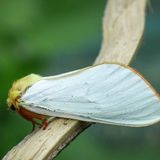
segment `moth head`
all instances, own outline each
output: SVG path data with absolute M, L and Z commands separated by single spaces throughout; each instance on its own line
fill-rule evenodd
M 21 106 L 20 105 L 21 97 L 25 92 L 28 88 L 38 81 L 41 80 L 42 77 L 38 75 L 34 74 L 30 74 L 30 75 L 24 77 L 14 82 L 10 90 L 9 91 L 8 95 L 7 102 L 9 109 L 14 110 L 12 111 L 16 111 L 19 110 Z

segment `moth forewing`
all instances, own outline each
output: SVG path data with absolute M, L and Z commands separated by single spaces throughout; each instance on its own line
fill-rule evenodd
M 26 91 L 21 98 L 23 106 L 27 109 L 40 114 L 59 117 L 70 118 L 85 121 L 102 123 L 135 127 L 147 126 L 157 122 L 160 120 L 160 105 L 159 98 L 158 94 L 153 88 L 138 72 L 133 69 L 129 67 L 117 64 L 102 64 L 100 65 L 94 66 L 79 70 L 51 77 L 45 77 L 39 81 L 34 84 L 28 89 Z

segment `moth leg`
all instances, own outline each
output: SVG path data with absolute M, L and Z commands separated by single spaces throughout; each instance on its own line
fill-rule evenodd
M 35 121 L 35 124 L 39 125 L 44 131 L 47 127 L 48 125 L 48 123 L 45 117 L 41 116 L 43 117 L 39 116 L 35 118 L 38 119 L 41 121 L 41 124 Z
M 40 126 L 40 129 L 41 127 L 44 131 L 47 127 L 48 125 L 47 119 L 43 116 L 39 116 L 39 115 L 35 117 L 37 119 L 41 121 L 41 123 L 36 122 L 38 121 L 32 120 L 32 125 L 34 122 L 34 126 L 36 124 Z
M 36 120 L 35 121 L 33 117 L 32 119 L 29 120 L 32 122 L 32 132 L 34 130 L 36 125 L 37 125 L 41 128 L 43 126 L 40 122 L 39 124 Z
M 45 118 L 44 118 L 42 122 L 43 126 L 42 127 L 44 131 L 47 127 L 48 125 L 48 123 Z
M 18 112 L 20 115 L 29 121 L 31 121 L 33 126 L 32 131 L 35 129 L 35 125 L 39 125 L 38 126 L 43 128 L 43 130 L 46 129 L 47 125 L 48 127 L 48 122 L 46 120 L 46 116 L 35 113 L 28 110 L 22 107 L 21 107 L 19 111 Z M 41 123 L 37 122 L 36 119 L 41 121 Z
M 32 124 L 32 133 L 34 131 L 35 127 L 35 123 L 32 121 L 31 120 Z

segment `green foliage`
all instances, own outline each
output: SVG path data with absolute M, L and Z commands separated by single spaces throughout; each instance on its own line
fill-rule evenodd
M 30 123 L 14 113 L 7 110 L 6 101 L 8 91 L 13 81 L 30 73 L 35 73 L 47 75 L 51 75 L 62 72 L 71 70 L 89 65 L 93 62 L 99 50 L 102 37 L 101 34 L 102 18 L 106 2 L 103 0 L 99 1 L 95 0 L 83 0 L 79 1 L 69 0 L 56 1 L 50 0 L 1 0 L 0 3 L 0 85 L 0 133 L 1 137 L 0 146 L 0 160 L 6 153 L 6 152 L 19 142 L 26 135 L 31 132 L 32 127 Z M 105 126 L 89 128 L 85 133 L 80 136 L 64 151 L 56 158 L 57 160 L 76 159 L 108 159 L 112 160 L 117 159 L 155 159 L 158 155 L 159 143 L 156 142 L 160 137 L 158 126 L 140 130 L 136 129 L 121 128 Z M 158 12 L 160 4 L 159 1 L 153 0 L 151 5 L 155 9 L 154 13 L 148 15 L 144 39 L 140 50 L 134 61 L 133 66 L 142 72 L 153 84 L 158 89 L 160 85 L 159 66 L 160 53 L 159 55 L 160 45 L 160 31 L 159 27 L 160 23 L 158 19 L 160 14 Z

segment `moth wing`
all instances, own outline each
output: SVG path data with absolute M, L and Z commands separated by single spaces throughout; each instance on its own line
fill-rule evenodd
M 128 67 L 126 67 L 116 64 L 103 64 L 79 70 L 56 76 L 50 77 L 44 77 L 44 79 L 39 81 L 29 88 L 21 98 L 22 102 L 20 103 L 27 109 L 37 113 L 46 115 L 60 117 L 76 119 L 84 121 L 95 122 L 109 124 L 128 126 L 137 127 L 150 125 L 159 121 L 160 119 L 160 106 L 159 97 L 156 92 L 147 81 L 134 70 Z

